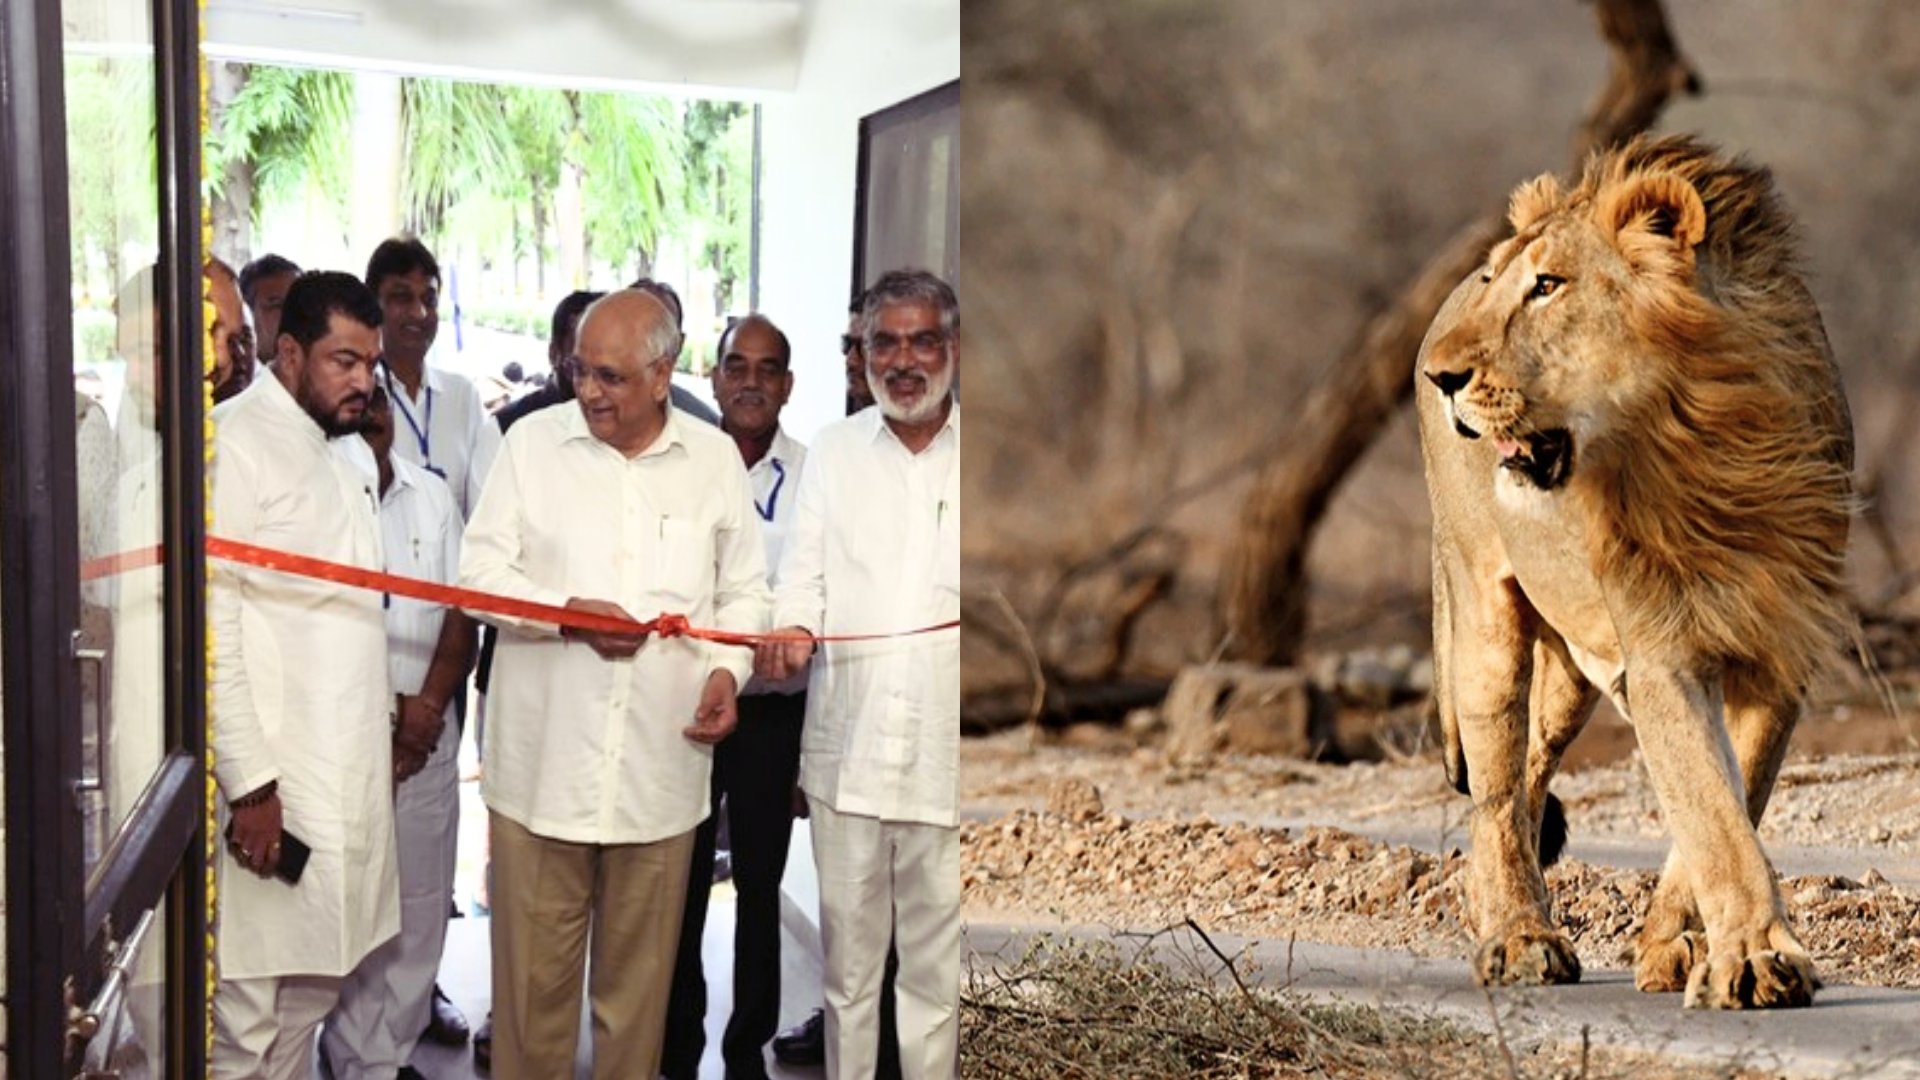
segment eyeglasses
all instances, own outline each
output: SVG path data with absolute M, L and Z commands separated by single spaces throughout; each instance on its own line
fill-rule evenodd
M 576 358 L 566 361 L 562 367 L 563 374 L 573 383 L 578 384 L 589 381 L 595 382 L 603 389 L 609 391 L 618 391 L 630 381 L 629 377 L 604 366 L 591 366 Z
M 948 342 L 948 335 L 941 331 L 928 330 L 915 333 L 904 338 L 884 332 L 874 334 L 871 339 L 870 352 L 875 359 L 884 359 L 898 352 L 902 347 L 909 348 L 917 358 L 924 360 L 935 358 Z
M 844 355 L 861 351 L 861 341 L 859 337 L 843 333 L 840 337 L 840 353 Z

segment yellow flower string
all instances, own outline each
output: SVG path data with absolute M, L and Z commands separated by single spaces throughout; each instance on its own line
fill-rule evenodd
M 206 778 L 202 851 L 206 888 L 205 1015 L 203 1041 L 204 1059 L 211 1061 L 214 1037 L 212 1002 L 218 983 L 215 924 L 217 906 L 214 834 L 217 827 L 214 749 L 210 736 L 203 732 Z M 199 0 L 194 45 L 199 86 L 198 145 L 204 148 L 209 128 L 209 64 L 199 45 L 204 36 L 207 0 Z M 205 531 L 212 533 L 210 478 L 213 453 L 211 410 L 213 385 L 205 377 L 201 381 L 203 401 L 203 442 L 202 501 Z M 213 629 L 204 618 L 205 638 L 204 718 L 211 718 L 213 707 Z M 211 347 L 211 328 L 214 318 L 210 279 L 202 272 L 203 322 L 207 339 L 206 359 L 209 371 L 218 360 Z M 212 256 L 213 232 L 210 203 L 203 197 L 200 202 L 200 248 L 203 262 Z M 200 155 L 200 192 L 208 191 L 205 155 Z M 208 598 L 204 592 L 201 598 L 203 612 Z M 208 585 L 203 573 L 203 589 Z

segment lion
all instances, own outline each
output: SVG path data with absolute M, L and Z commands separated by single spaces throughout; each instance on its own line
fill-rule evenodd
M 1436 692 L 1450 781 L 1473 799 L 1468 897 L 1476 943 L 1475 974 L 1483 984 L 1577 982 L 1581 965 L 1567 937 L 1555 929 L 1541 866 L 1542 829 L 1558 811 L 1547 784 L 1604 691 L 1632 724 L 1674 842 L 1635 944 L 1635 982 L 1642 991 L 1683 991 L 1689 1009 L 1808 1006 L 1819 984 L 1809 954 L 1794 933 L 1756 832 L 1814 671 L 1832 654 L 1848 618 L 1841 580 L 1852 508 L 1852 423 L 1819 312 L 1797 271 L 1792 224 L 1767 171 L 1686 137 L 1642 138 L 1590 158 L 1571 190 L 1549 174 L 1519 186 L 1509 202 L 1512 232 L 1450 296 L 1427 333 L 1417 364 L 1418 419 L 1432 507 Z

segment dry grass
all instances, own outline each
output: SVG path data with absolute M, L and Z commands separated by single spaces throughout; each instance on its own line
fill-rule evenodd
M 1258 984 L 1258 972 L 1219 953 L 1198 926 L 1188 923 L 1205 952 L 1182 944 L 1171 930 L 1125 942 L 1043 934 L 1030 939 L 1019 957 L 974 963 L 962 994 L 960 1076 L 966 1080 L 1266 1080 L 1297 1077 L 1480 1080 L 1607 1080 L 1618 1077 L 1698 1080 L 1760 1076 L 1736 1066 L 1680 1064 L 1590 1045 L 1510 1047 L 1496 1025 L 1491 1035 L 1413 1013 L 1319 1000 Z

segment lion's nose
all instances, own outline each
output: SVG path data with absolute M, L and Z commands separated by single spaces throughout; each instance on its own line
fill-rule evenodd
M 1450 397 L 1469 384 L 1473 376 L 1472 368 L 1463 371 L 1439 370 L 1428 368 L 1425 373 L 1428 379 L 1446 396 Z

